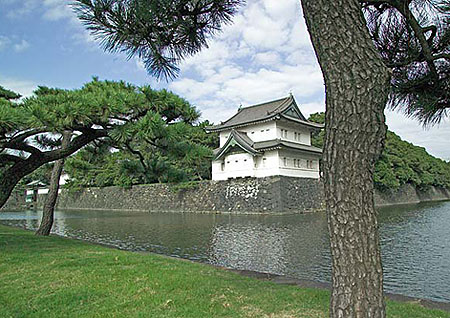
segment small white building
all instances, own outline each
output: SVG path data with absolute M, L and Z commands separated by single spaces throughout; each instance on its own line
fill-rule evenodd
M 250 177 L 286 176 L 319 179 L 319 159 L 322 153 L 321 149 L 311 146 L 311 131 L 323 129 L 323 125 L 308 121 L 300 111 L 292 95 L 288 97 L 252 106 L 240 108 L 234 116 L 218 125 L 206 127 L 207 132 L 219 132 L 220 143 L 219 148 L 215 149 L 212 165 L 212 180 L 226 180 L 231 178 Z

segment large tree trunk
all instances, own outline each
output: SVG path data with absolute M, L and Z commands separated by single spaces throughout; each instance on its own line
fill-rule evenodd
M 20 178 L 15 177 L 17 176 L 12 175 L 8 178 L 3 174 L 1 175 L 0 176 L 0 209 L 6 203 L 12 192 L 17 183 L 20 181 Z
M 64 159 L 60 159 L 55 162 L 52 172 L 49 187 L 49 191 L 44 203 L 43 208 L 43 212 L 41 222 L 39 227 L 35 234 L 37 235 L 48 236 L 50 233 L 53 225 L 54 219 L 54 211 L 58 195 L 60 184 L 60 179 L 62 172 L 64 164 Z M 71 138 L 71 132 L 64 132 L 62 140 L 62 149 L 67 148 Z
M 29 174 L 41 166 L 47 163 L 67 157 L 91 142 L 96 139 L 106 137 L 107 135 L 105 130 L 98 131 L 93 130 L 88 133 L 85 133 L 74 138 L 65 149 L 60 148 L 55 150 L 37 153 L 31 155 L 26 159 L 19 161 L 9 168 L 2 172 L 0 176 L 0 209 L 4 206 L 14 188 L 20 180 L 20 179 Z
M 11 194 L 14 188 L 21 179 L 28 174 L 32 172 L 40 166 L 46 163 L 45 161 L 41 163 L 41 159 L 34 156 L 30 156 L 30 160 L 23 161 L 2 172 L 0 176 L 0 208 L 3 207 L 6 202 Z
M 385 317 L 385 306 L 383 292 L 383 282 L 377 219 L 373 196 L 373 174 L 375 162 L 382 150 L 386 132 L 384 109 L 388 97 L 390 76 L 370 38 L 361 8 L 357 0 L 301 0 L 308 28 L 324 77 L 326 90 L 326 132 L 323 161 L 326 204 L 332 259 L 332 293 L 330 307 L 330 317 Z

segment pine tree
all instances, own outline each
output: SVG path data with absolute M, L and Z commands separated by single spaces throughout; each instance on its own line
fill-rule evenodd
M 0 207 L 4 205 L 15 185 L 25 176 L 47 163 L 66 158 L 85 146 L 95 141 L 99 143 L 107 142 L 118 149 L 124 149 L 145 162 L 146 158 L 142 154 L 159 148 L 163 153 L 177 152 L 180 156 L 188 158 L 192 156 L 198 159 L 209 154 L 205 146 L 192 144 L 186 148 L 186 141 L 179 138 L 183 133 L 191 130 L 199 115 L 193 106 L 178 96 L 165 90 L 156 91 L 147 86 L 139 87 L 123 82 L 100 81 L 96 79 L 80 88 L 70 91 L 40 87 L 33 96 L 19 103 L 12 103 L 4 99 L 0 99 Z M 74 136 L 64 147 L 58 141 L 66 131 Z M 196 150 L 199 154 L 195 155 Z
M 386 133 L 384 110 L 388 103 L 393 107 L 403 107 L 409 115 L 419 118 L 426 125 L 438 122 L 446 113 L 449 106 L 449 0 L 301 0 L 308 28 L 318 60 L 324 75 L 326 90 L 326 130 L 323 165 L 325 174 L 325 191 L 333 264 L 333 286 L 330 317 L 385 317 L 382 271 L 376 215 L 373 200 L 373 175 L 375 163 L 382 151 Z M 100 40 L 108 51 L 122 51 L 143 58 L 150 73 L 170 77 L 176 75 L 177 63 L 185 56 L 196 53 L 205 43 L 204 30 L 213 31 L 219 28 L 220 21 L 228 21 L 240 1 L 200 0 L 196 1 L 132 0 L 128 1 L 112 0 L 78 0 L 79 17 Z M 203 5 L 220 7 L 220 3 L 230 10 L 214 19 L 214 11 L 199 9 Z M 167 21 L 159 8 L 176 15 L 174 21 Z

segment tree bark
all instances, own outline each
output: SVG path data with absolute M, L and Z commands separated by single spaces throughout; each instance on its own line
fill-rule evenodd
M 43 212 L 41 222 L 39 227 L 35 234 L 37 235 L 48 236 L 50 233 L 53 225 L 54 219 L 54 211 L 58 195 L 60 184 L 60 179 L 64 164 L 64 158 L 56 161 L 52 170 L 48 194 L 45 200 L 43 208 Z M 62 140 L 62 149 L 67 148 L 71 138 L 71 132 L 67 131 L 63 133 Z
M 324 76 L 326 92 L 326 130 L 323 160 L 325 193 L 332 260 L 332 293 L 330 305 L 330 317 L 385 317 L 385 307 L 383 291 L 383 280 L 376 210 L 374 209 L 373 186 L 373 173 L 375 163 L 383 148 L 386 132 L 384 109 L 388 98 L 390 75 L 379 54 L 372 43 L 360 5 L 357 0 L 301 0 L 305 18 L 315 51 Z

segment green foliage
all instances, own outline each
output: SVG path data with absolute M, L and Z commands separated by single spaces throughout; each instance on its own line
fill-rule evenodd
M 67 160 L 65 168 L 70 177 L 68 186 L 72 188 L 95 186 L 102 187 L 116 185 L 126 187 L 137 184 L 145 184 L 163 182 L 180 182 L 210 178 L 210 161 L 212 152 L 207 143 L 209 136 L 203 131 L 203 125 L 189 125 L 179 122 L 172 125 L 155 127 L 159 130 L 157 139 L 150 143 L 146 141 L 145 135 L 150 134 L 150 130 L 142 134 L 142 130 L 136 135 L 132 142 L 128 142 L 129 147 L 122 147 L 117 151 L 112 152 L 113 145 L 118 145 L 116 138 L 111 144 L 103 143 L 102 147 L 89 146 Z M 120 143 L 128 140 L 120 138 Z
M 403 184 L 410 183 L 416 186 L 423 188 L 430 186 L 437 186 L 446 188 L 450 188 L 450 164 L 440 159 L 429 155 L 424 148 L 416 146 L 403 140 L 394 133 L 389 131 L 387 134 L 386 145 L 381 157 L 377 163 L 374 177 L 375 185 L 381 189 L 386 189 L 397 188 Z
M 73 188 L 96 186 L 101 187 L 115 185 L 127 187 L 136 184 L 141 184 L 163 182 L 178 182 L 210 178 L 210 160 L 212 153 L 210 145 L 214 143 L 214 136 L 205 134 L 204 127 L 210 123 L 196 123 L 200 115 L 197 110 L 185 100 L 166 90 L 156 91 L 144 86 L 138 91 L 147 101 L 151 101 L 151 108 L 146 110 L 144 106 L 139 106 L 144 115 L 137 119 L 128 120 L 122 125 L 117 125 L 111 128 L 108 142 L 103 141 L 104 148 L 88 147 L 67 161 L 65 169 L 71 178 L 68 185 Z M 119 120 L 125 120 L 122 116 Z
M 19 187 L 24 188 L 25 188 L 27 184 L 34 181 L 38 181 L 45 185 L 49 185 L 50 183 L 50 179 L 53 167 L 53 163 L 49 163 L 44 165 L 37 169 L 35 171 L 21 179 L 18 185 Z
M 35 91 L 33 96 L 17 103 L 13 103 L 5 98 L 0 98 L 0 170 L 3 179 L 15 177 L 6 175 L 22 169 L 24 176 L 46 163 L 69 156 L 76 151 L 91 143 L 90 147 L 81 151 L 72 159 L 67 161 L 66 170 L 72 178 L 69 184 L 72 188 L 117 185 L 128 187 L 134 184 L 160 182 L 176 182 L 203 179 L 209 177 L 211 150 L 209 146 L 213 143 L 213 137 L 206 134 L 203 128 L 209 123 L 197 123 L 200 113 L 184 99 L 166 90 L 153 90 L 148 86 L 138 87 L 125 82 L 101 81 L 95 78 L 80 89 L 68 90 L 40 87 Z M 69 151 L 61 155 L 61 135 L 68 131 L 75 136 L 68 146 Z M 34 168 L 28 171 L 30 164 Z
M 402 1 L 382 0 L 378 1 L 360 0 L 364 9 L 368 28 L 374 43 L 385 63 L 392 71 L 390 99 L 388 105 L 393 108 L 402 108 L 407 116 L 414 117 L 425 125 L 434 125 L 447 116 L 450 105 L 450 50 L 450 6 L 448 0 L 414 0 Z
M 129 58 L 138 57 L 142 59 L 148 72 L 159 77 L 170 78 L 176 76 L 179 70 L 177 65 L 185 58 L 199 52 L 203 47 L 207 47 L 207 38 L 221 29 L 222 25 L 230 22 L 231 18 L 236 12 L 239 5 L 245 1 L 239 0 L 174 0 L 170 1 L 162 0 L 134 0 L 130 1 L 104 0 L 74 0 L 72 5 L 80 19 L 94 37 L 98 39 L 105 50 L 113 53 L 120 52 L 126 52 Z
M 311 145 L 319 148 L 323 148 L 325 135 L 325 131 L 326 130 L 322 129 L 319 131 L 315 130 L 311 132 Z M 308 120 L 312 122 L 323 124 L 325 124 L 325 113 L 323 112 L 317 112 L 319 113 L 315 113 L 311 114 Z
M 423 188 L 434 186 L 450 188 L 450 163 L 434 157 L 427 153 L 425 149 L 414 145 L 403 140 L 393 132 L 388 131 L 384 150 L 375 167 L 374 178 L 375 187 L 381 190 L 397 189 L 404 184 L 409 183 L 415 186 Z M 318 147 L 323 147 L 324 138 L 324 131 L 319 132 L 321 133 L 312 136 L 312 144 Z M 310 116 L 308 120 L 320 123 L 324 122 L 325 113 L 315 113 Z
M 198 188 L 199 183 L 197 182 L 199 181 L 190 181 L 186 182 L 182 182 L 168 185 L 170 186 L 169 190 L 176 193 L 177 192 L 185 190 L 190 190 Z
M 4 87 L 0 85 L 0 99 L 8 100 L 13 100 L 17 99 L 21 97 L 21 95 L 9 90 L 4 88 Z

